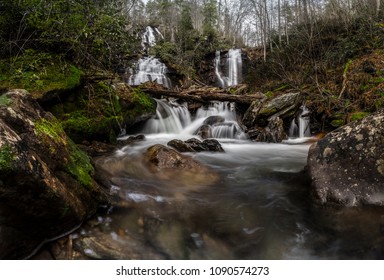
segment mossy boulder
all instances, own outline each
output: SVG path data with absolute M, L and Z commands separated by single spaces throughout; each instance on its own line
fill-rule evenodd
M 61 56 L 56 54 L 26 50 L 24 53 L 18 56 L 0 60 L 0 90 L 5 91 L 17 88 L 25 88 L 33 97 L 41 102 L 48 102 L 60 94 L 71 91 L 81 84 L 82 71 L 74 65 L 69 63 Z
M 8 106 L 0 105 L 0 248 L 0 259 L 9 258 L 14 259 L 27 257 L 39 243 L 68 231 L 80 224 L 84 219 L 95 213 L 98 205 L 107 201 L 103 190 L 93 179 L 94 169 L 87 155 L 78 148 L 66 135 L 59 121 L 51 114 L 44 111 L 26 90 L 13 90 L 1 96 L 8 99 Z
M 349 123 L 328 134 L 316 143 L 312 145 L 309 151 L 308 162 L 308 167 L 309 173 L 312 179 L 311 189 L 315 199 L 318 203 L 326 205 L 351 206 L 371 205 L 380 206 L 384 205 L 384 125 L 384 111 L 367 116 L 361 120 Z
M 64 130 L 74 141 L 79 143 L 85 140 L 90 141 L 95 140 L 113 143 L 116 141 L 116 137 L 125 129 L 130 127 L 138 122 L 146 120 L 155 113 L 156 107 L 155 101 L 140 90 L 139 88 L 133 89 L 127 85 L 118 81 L 103 80 L 95 81 L 89 80 L 85 86 L 69 95 L 59 103 L 50 108 L 54 115 L 61 120 Z

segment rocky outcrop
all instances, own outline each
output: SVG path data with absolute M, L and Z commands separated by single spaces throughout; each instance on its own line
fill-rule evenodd
M 342 127 L 327 135 L 316 143 L 312 145 L 309 151 L 308 162 L 308 167 L 309 173 L 312 179 L 312 191 L 316 200 L 321 204 L 333 204 L 349 206 L 366 205 L 384 205 L 384 112 L 380 112 L 367 117 L 360 121 L 354 122 Z
M 283 124 L 284 119 L 292 116 L 296 112 L 303 102 L 303 95 L 300 93 L 288 93 L 269 100 L 257 100 L 253 102 L 244 115 L 242 122 L 248 128 L 250 139 L 258 141 L 279 142 L 287 138 L 282 131 L 284 131 Z
M 0 246 L 0 258 L 14 259 L 27 257 L 38 244 L 72 229 L 96 211 L 98 204 L 107 200 L 101 188 L 93 179 L 93 168 L 87 155 L 83 152 L 67 137 L 58 121 L 50 113 L 45 113 L 25 90 L 14 90 L 1 96 L 2 101 L 0 105 Z

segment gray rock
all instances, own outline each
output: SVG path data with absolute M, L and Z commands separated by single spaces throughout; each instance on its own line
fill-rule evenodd
M 179 152 L 195 152 L 195 150 L 188 144 L 181 140 L 175 139 L 168 142 L 167 145 L 173 148 Z
M 266 127 L 272 117 L 279 117 L 282 119 L 293 114 L 301 105 L 303 100 L 303 95 L 298 92 L 296 93 L 290 93 L 284 94 L 270 100 L 258 100 L 253 102 L 246 112 L 243 119 L 243 124 L 249 128 L 247 129 L 251 129 L 257 126 L 262 127 Z
M 321 204 L 334 204 L 347 206 L 368 205 L 384 205 L 384 112 L 380 112 L 369 116 L 359 121 L 351 123 L 342 127 L 327 135 L 316 143 L 312 145 L 309 151 L 308 162 L 308 168 L 312 181 L 311 189 L 317 202 Z

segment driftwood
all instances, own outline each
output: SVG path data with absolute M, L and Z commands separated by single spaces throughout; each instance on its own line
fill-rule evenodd
M 175 91 L 162 89 L 152 88 L 142 88 L 143 92 L 144 92 L 154 97 L 160 98 L 164 96 L 168 97 L 172 97 L 182 99 L 188 101 L 202 102 L 202 103 L 210 101 L 226 101 L 233 102 L 241 104 L 250 104 L 254 101 L 265 97 L 265 95 L 261 93 L 239 95 L 230 93 L 224 89 L 213 87 L 199 87 L 197 88 L 190 89 L 179 91 Z

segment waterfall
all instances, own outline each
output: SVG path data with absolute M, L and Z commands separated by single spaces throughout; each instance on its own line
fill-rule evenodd
M 225 61 L 221 62 L 221 52 L 216 50 L 216 54 L 214 62 L 215 72 L 218 84 L 221 88 L 225 88 L 231 86 L 236 85 L 240 83 L 242 79 L 242 64 L 241 49 L 230 49 L 226 55 Z
M 144 57 L 138 60 L 138 61 L 135 65 L 135 69 L 131 69 L 131 75 L 128 81 L 128 85 L 139 85 L 146 82 L 155 82 L 158 84 L 162 85 L 167 88 L 171 88 L 171 83 L 170 79 L 166 75 L 168 70 L 164 63 L 163 63 L 158 59 L 153 56 L 147 56 L 149 57 Z
M 186 104 L 180 104 L 171 101 L 157 100 L 157 105 L 156 116 L 153 118 L 147 121 L 143 132 L 149 134 L 165 133 L 172 134 L 182 134 L 188 136 L 199 135 L 199 129 L 203 127 L 209 127 L 209 131 L 213 138 L 246 139 L 246 135 L 236 121 L 236 113 L 234 109 L 234 104 L 229 102 L 213 102 L 206 106 L 198 109 L 194 117 L 191 116 L 187 108 Z
M 168 70 L 165 64 L 163 63 L 157 58 L 153 56 L 146 56 L 139 59 L 134 65 L 134 67 L 129 69 L 130 76 L 128 80 L 128 85 L 138 85 L 142 84 L 146 82 L 154 82 L 158 84 L 162 85 L 167 88 L 171 88 L 172 86 L 170 79 L 167 76 Z M 141 44 L 143 49 L 146 53 L 148 50 L 156 45 L 158 37 L 163 38 L 163 36 L 158 29 L 154 27 L 148 26 L 142 36 L 142 40 Z
M 299 117 L 299 137 L 309 137 L 311 136 L 310 127 L 310 120 L 309 115 L 310 111 L 304 105 L 301 107 L 302 111 L 302 112 Z
M 289 130 L 289 137 L 292 138 L 297 138 L 311 137 L 310 126 L 310 116 L 309 118 L 310 111 L 304 106 L 306 105 L 302 105 L 301 108 L 301 113 L 298 118 L 298 123 L 296 123 L 295 117 L 292 121 Z
M 142 36 L 141 47 L 142 45 L 143 50 L 147 50 L 150 48 L 155 46 L 157 42 L 157 37 L 159 37 L 162 39 L 164 38 L 162 34 L 160 32 L 156 27 L 147 26 L 145 31 Z
M 157 104 L 156 117 L 149 120 L 146 124 L 144 128 L 144 133 L 152 134 L 163 133 L 181 133 L 183 127 L 188 126 L 191 122 L 191 117 L 189 112 L 185 104 L 180 105 L 180 104 L 169 102 L 162 100 L 156 100 Z

